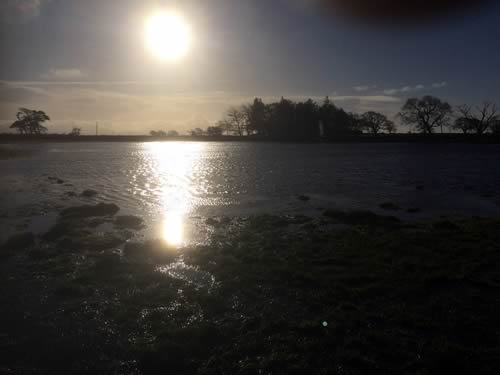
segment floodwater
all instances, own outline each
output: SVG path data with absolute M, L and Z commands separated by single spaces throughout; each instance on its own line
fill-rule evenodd
M 0 242 L 16 231 L 29 230 L 39 233 L 45 231 L 54 221 L 60 209 L 71 206 L 101 202 L 114 202 L 121 208 L 120 214 L 133 214 L 145 219 L 146 229 L 140 235 L 160 237 L 174 245 L 203 241 L 210 233 L 204 221 L 211 216 L 242 216 L 258 213 L 319 215 L 325 208 L 346 209 L 360 209 L 399 216 L 408 219 L 439 215 L 500 216 L 500 145 L 438 144 L 316 144 L 177 142 L 154 142 L 150 143 L 45 143 L 2 146 L 36 151 L 33 156 L 0 161 Z M 387 212 L 379 207 L 384 202 L 395 203 L 401 210 Z M 86 198 L 78 196 L 86 188 L 99 192 L 95 197 Z M 420 213 L 408 214 L 406 209 L 418 208 Z M 297 198 L 306 195 L 310 200 Z

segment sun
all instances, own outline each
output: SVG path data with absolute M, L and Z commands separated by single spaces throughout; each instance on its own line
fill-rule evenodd
M 150 16 L 147 20 L 145 30 L 147 47 L 153 55 L 162 60 L 175 61 L 185 56 L 189 50 L 191 42 L 191 31 L 189 25 L 181 15 L 173 12 L 159 11 Z

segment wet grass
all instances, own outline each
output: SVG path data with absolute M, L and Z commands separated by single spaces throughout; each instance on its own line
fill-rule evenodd
M 135 229 L 139 229 L 143 227 L 143 219 L 139 217 L 131 215 L 125 215 L 121 216 L 117 216 L 115 219 L 114 224 L 117 227 L 122 228 Z
M 396 204 L 392 202 L 385 202 L 381 204 L 380 203 L 380 208 L 384 209 L 385 210 L 400 210 L 400 207 Z
M 65 219 L 81 219 L 91 217 L 108 216 L 112 216 L 116 214 L 120 209 L 117 205 L 113 204 L 100 203 L 94 206 L 90 205 L 87 205 L 71 207 L 65 209 L 61 211 L 61 217 Z
M 19 149 L 8 147 L 0 146 L 0 160 L 14 159 L 21 158 L 26 158 L 34 156 L 37 152 L 33 150 Z
M 408 224 L 390 216 L 380 216 L 366 212 L 343 212 L 328 210 L 319 218 L 262 215 L 240 219 L 212 218 L 206 222 L 214 231 L 208 244 L 175 250 L 160 241 L 126 242 L 126 232 L 117 230 L 99 235 L 89 229 L 87 221 L 72 221 L 60 236 L 37 239 L 37 244 L 5 259 L 0 268 L 2 328 L 0 338 L 1 372 L 19 373 L 200 374 L 384 374 L 499 373 L 500 362 L 500 221 L 485 219 L 442 220 Z M 158 270 L 179 261 L 195 270 L 213 275 L 215 284 L 195 283 Z M 68 222 L 63 215 L 59 223 Z

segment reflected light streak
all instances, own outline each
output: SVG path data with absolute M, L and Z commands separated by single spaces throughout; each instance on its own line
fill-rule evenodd
M 184 236 L 184 212 L 180 211 L 174 211 L 165 215 L 163 226 L 162 235 L 164 240 L 168 243 L 172 245 L 178 245 L 182 244 Z
M 191 194 L 192 186 L 193 182 L 192 177 L 194 167 L 199 160 L 205 146 L 201 143 L 179 142 L 155 142 L 144 145 L 149 151 L 151 159 L 155 162 L 156 171 L 155 175 L 161 187 L 161 206 L 163 218 L 162 233 L 162 237 L 169 245 L 176 246 L 182 245 L 185 240 L 185 217 L 193 209 L 193 198 Z

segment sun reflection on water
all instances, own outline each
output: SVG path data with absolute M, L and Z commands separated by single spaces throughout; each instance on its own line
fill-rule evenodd
M 171 211 L 166 214 L 163 225 L 162 237 L 171 245 L 178 245 L 182 244 L 184 236 L 184 212 L 180 211 L 179 212 Z
M 204 143 L 181 142 L 156 142 L 144 144 L 154 164 L 155 172 L 154 177 L 161 190 L 160 201 L 163 225 L 161 231 L 162 238 L 169 244 L 175 246 L 182 245 L 186 240 L 186 217 L 193 208 L 194 200 L 191 191 L 196 190 L 192 187 L 196 182 L 192 179 L 194 169 L 196 165 L 200 160 L 204 147 Z

